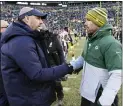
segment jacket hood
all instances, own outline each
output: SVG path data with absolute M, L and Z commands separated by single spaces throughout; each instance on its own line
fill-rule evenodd
M 106 36 L 112 35 L 112 32 L 113 26 L 107 23 L 108 24 L 106 24 L 103 26 L 98 29 L 100 30 L 97 30 L 94 34 L 93 36 L 92 34 L 92 37 L 88 39 L 91 40 L 101 38 L 101 37 Z
M 17 36 L 35 36 L 33 35 L 34 31 L 32 29 L 23 22 L 12 22 L 8 27 L 4 33 L 2 33 L 1 40 L 2 43 L 8 42 L 11 38 L 13 38 Z

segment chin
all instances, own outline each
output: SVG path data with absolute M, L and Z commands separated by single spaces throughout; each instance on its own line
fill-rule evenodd
M 89 32 L 87 33 L 89 34 L 93 34 L 93 32 L 91 31 Z
M 88 32 L 88 34 L 93 34 L 90 32 Z

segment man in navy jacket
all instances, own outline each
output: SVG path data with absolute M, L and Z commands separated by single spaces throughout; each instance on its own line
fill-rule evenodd
M 51 99 L 56 97 L 55 96 L 55 87 L 54 89 L 55 80 L 69 73 L 73 73 L 73 69 L 72 65 L 64 64 L 50 68 L 48 68 L 48 66 L 45 55 L 44 54 L 39 43 L 39 39 L 40 35 L 39 36 L 34 34 L 34 30 L 35 30 L 43 23 L 42 19 L 46 18 L 47 14 L 42 13 L 36 9 L 28 7 L 23 7 L 20 11 L 18 19 L 20 21 L 16 22 L 13 22 L 7 29 L 3 34 L 2 38 L 1 57 L 2 59 L 1 64 L 3 80 L 5 88 L 6 93 L 10 104 L 10 106 L 50 106 L 55 99 Z

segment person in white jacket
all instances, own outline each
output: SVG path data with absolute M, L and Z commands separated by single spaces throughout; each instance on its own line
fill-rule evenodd
M 85 17 L 86 19 L 85 23 L 85 27 L 86 29 L 88 34 L 88 38 L 85 44 L 85 47 L 83 51 L 82 56 L 79 57 L 75 60 L 70 62 L 70 63 L 73 67 L 75 71 L 73 72 L 78 73 L 79 71 L 77 70 L 83 66 L 82 79 L 80 87 L 80 92 L 82 97 L 81 102 L 81 106 L 118 106 L 118 101 L 117 94 L 120 89 L 121 85 L 121 81 L 122 63 L 122 47 L 120 43 L 113 37 L 111 32 L 113 27 L 109 24 L 108 25 L 107 13 L 106 9 L 97 7 L 88 11 Z

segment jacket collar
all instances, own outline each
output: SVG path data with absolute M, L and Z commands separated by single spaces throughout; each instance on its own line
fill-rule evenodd
M 101 38 L 105 36 L 109 36 L 112 35 L 112 29 L 113 29 L 112 25 L 111 25 L 107 23 L 108 24 L 106 24 L 98 29 L 92 36 L 93 37 L 88 38 L 89 41 L 91 41 Z

